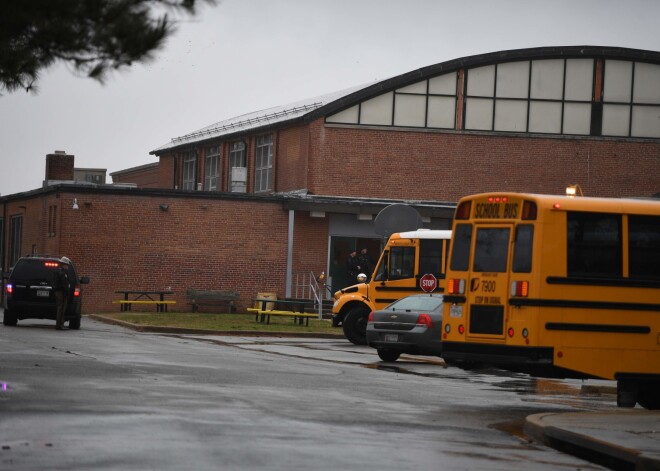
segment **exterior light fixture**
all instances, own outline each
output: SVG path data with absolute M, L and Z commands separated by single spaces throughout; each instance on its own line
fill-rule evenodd
M 568 185 L 566 188 L 566 194 L 567 196 L 572 198 L 576 196 L 584 196 L 581 188 L 579 184 L 576 184 L 572 185 Z
M 167 204 L 160 204 L 159 206 L 160 210 L 164 211 L 168 211 L 169 209 L 169 205 Z
M 72 209 L 77 210 L 79 209 L 79 204 L 78 206 L 77 198 L 74 198 L 73 202 Z

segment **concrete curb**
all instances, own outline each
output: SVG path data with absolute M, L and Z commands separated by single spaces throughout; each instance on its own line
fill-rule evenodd
M 655 443 L 651 440 L 644 440 L 643 431 L 648 429 L 647 433 L 657 433 L 655 427 L 660 421 L 660 416 L 653 411 L 631 410 L 627 411 L 561 413 L 546 413 L 530 415 L 526 419 L 524 427 L 525 434 L 534 440 L 563 452 L 568 453 L 613 469 L 660 470 L 660 454 L 655 448 Z
M 274 337 L 311 338 L 344 339 L 344 334 L 303 333 L 291 332 L 275 332 L 253 331 L 216 331 L 200 329 L 139 325 L 96 314 L 90 314 L 85 317 L 109 324 L 121 326 L 136 331 L 146 333 L 188 334 L 201 335 L 226 336 Z

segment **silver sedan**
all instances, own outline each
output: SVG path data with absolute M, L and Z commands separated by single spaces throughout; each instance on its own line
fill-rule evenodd
M 381 310 L 371 312 L 368 318 L 366 334 L 367 344 L 376 349 L 379 356 L 383 361 L 396 361 L 402 353 L 417 355 L 441 356 L 441 337 L 443 296 L 439 294 L 420 294 L 405 297 L 394 302 Z

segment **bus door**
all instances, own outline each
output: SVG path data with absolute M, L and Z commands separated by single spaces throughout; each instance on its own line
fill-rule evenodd
M 505 335 L 504 329 L 509 287 L 509 277 L 508 262 L 511 236 L 514 228 L 513 224 L 482 225 L 475 224 L 473 237 L 472 258 L 466 282 L 466 304 L 468 311 L 468 337 L 486 337 L 496 339 L 503 339 Z

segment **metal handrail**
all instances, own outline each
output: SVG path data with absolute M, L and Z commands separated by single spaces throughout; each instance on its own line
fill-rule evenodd
M 325 280 L 325 274 L 323 271 L 317 278 L 311 270 L 309 273 L 298 273 L 296 276 L 296 298 L 312 299 L 314 306 L 318 311 L 318 318 L 322 320 L 323 310 L 323 304 L 324 290 L 321 289 L 319 282 Z

